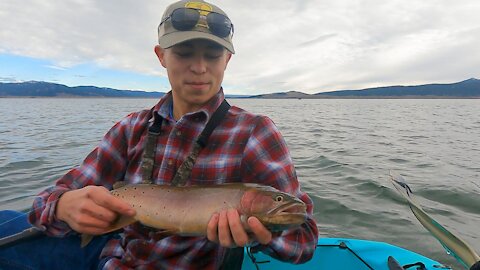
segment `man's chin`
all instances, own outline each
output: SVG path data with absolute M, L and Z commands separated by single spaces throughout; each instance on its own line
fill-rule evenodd
M 190 89 L 188 99 L 190 101 L 193 103 L 198 104 L 203 104 L 207 102 L 218 93 L 217 92 L 216 90 L 215 92 L 210 89 Z
M 207 95 L 203 94 L 205 95 L 194 95 L 196 96 L 191 95 L 187 101 L 189 104 L 198 107 L 200 107 L 206 104 L 213 96 L 211 95 Z

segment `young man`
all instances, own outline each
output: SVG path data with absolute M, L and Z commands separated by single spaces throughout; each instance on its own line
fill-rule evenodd
M 147 174 L 151 174 L 153 184 L 171 185 L 177 171 L 194 147 L 196 140 L 213 114 L 225 99 L 221 85 L 225 69 L 234 51 L 232 40 L 233 26 L 226 14 L 215 5 L 200 1 L 180 1 L 171 5 L 166 9 L 158 29 L 159 43 L 154 50 L 161 64 L 167 71 L 172 90 L 162 98 L 153 109 L 132 113 L 113 127 L 79 167 L 73 169 L 57 181 L 56 185 L 42 192 L 35 201 L 29 219 L 32 224 L 45 230 L 47 235 L 68 238 L 74 232 L 97 235 L 105 233 L 107 228 L 119 215 L 134 216 L 136 211 L 125 202 L 111 195 L 108 190 L 118 181 L 138 183 L 145 179 L 144 164 L 148 130 L 156 122 L 161 121 L 161 128 L 154 148 L 153 167 Z M 216 269 L 222 266 L 228 249 L 250 245 L 281 260 L 297 263 L 308 261 L 313 254 L 317 241 L 317 227 L 312 217 L 313 201 L 300 189 L 292 161 L 283 138 L 269 118 L 251 114 L 237 107 L 231 107 L 210 136 L 207 146 L 200 151 L 185 185 L 201 185 L 233 182 L 258 183 L 271 186 L 297 196 L 307 204 L 308 220 L 299 228 L 272 235 L 254 216 L 246 220 L 253 234 L 247 235 L 236 209 L 228 209 L 213 215 L 208 224 L 207 237 L 165 236 L 139 224 L 126 227 L 122 238 L 107 238 L 94 244 L 96 252 L 102 249 L 100 262 L 93 260 L 92 264 L 98 264 L 98 269 Z

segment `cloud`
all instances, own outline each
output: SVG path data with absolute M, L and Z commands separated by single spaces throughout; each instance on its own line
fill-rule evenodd
M 18 79 L 12 76 L 8 76 L 6 77 L 0 77 L 0 82 L 8 83 L 19 82 L 19 80 L 16 80 Z
M 480 45 L 480 21 L 477 17 L 480 12 L 480 2 L 473 0 L 454 2 L 442 0 L 432 2 L 419 0 L 403 1 L 399 0 L 385 1 L 376 0 L 354 1 L 343 0 L 331 1 L 311 0 L 307 1 L 269 0 L 252 2 L 226 0 L 216 2 L 228 13 L 235 25 L 234 41 L 236 50 L 225 76 L 224 84 L 227 94 L 231 88 L 248 94 L 295 90 L 310 93 L 340 89 L 355 89 L 382 85 L 457 81 L 472 77 L 480 77 L 480 66 L 478 49 Z M 7 23 L 0 28 L 0 52 L 49 60 L 54 63 L 50 66 L 62 69 L 84 64 L 93 64 L 103 68 L 134 72 L 147 75 L 165 76 L 165 71 L 161 67 L 153 52 L 153 46 L 157 43 L 156 29 L 163 11 L 170 1 L 82 0 L 27 0 L 21 1 L 8 0 L 0 2 L 0 20 Z
M 317 45 L 317 44 L 322 42 L 328 39 L 336 36 L 336 34 L 326 34 L 308 41 L 298 44 L 298 47 L 303 47 Z
M 45 65 L 45 67 L 52 69 L 64 71 L 68 69 L 68 68 L 58 66 L 52 65 Z

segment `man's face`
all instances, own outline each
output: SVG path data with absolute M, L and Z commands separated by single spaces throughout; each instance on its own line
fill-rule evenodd
M 174 101 L 175 106 L 181 106 L 188 110 L 200 108 L 218 92 L 221 86 L 225 70 L 231 56 L 224 47 L 213 42 L 205 40 L 198 39 L 181 43 L 167 49 L 163 49 L 157 46 L 155 51 L 161 63 L 167 70 L 169 80 L 172 88 Z

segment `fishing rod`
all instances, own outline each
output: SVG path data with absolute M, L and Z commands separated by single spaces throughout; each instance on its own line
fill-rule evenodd
M 0 238 L 0 249 L 3 248 L 9 247 L 18 243 L 23 242 L 28 240 L 32 240 L 41 236 L 45 236 L 44 230 L 33 226 L 31 226 L 22 231 L 9 235 Z M 32 212 L 35 210 L 33 209 L 27 212 L 17 215 L 12 218 L 7 220 L 0 224 L 0 229 L 1 231 L 3 226 L 18 219 L 23 219 Z M 24 223 L 27 221 L 22 221 L 22 227 L 25 227 Z
M 1 238 L 0 239 L 0 248 L 4 248 L 12 246 L 28 240 L 32 240 L 44 235 L 43 231 L 35 227 L 31 227 L 31 228 L 26 229 L 18 233 Z
M 442 245 L 446 249 L 448 253 L 455 257 L 466 269 L 475 270 L 480 270 L 480 256 L 475 252 L 471 246 L 459 237 L 449 231 L 428 215 L 419 205 L 414 199 L 412 191 L 402 176 L 390 170 L 390 178 L 395 188 L 407 201 L 412 212 L 419 221 Z

